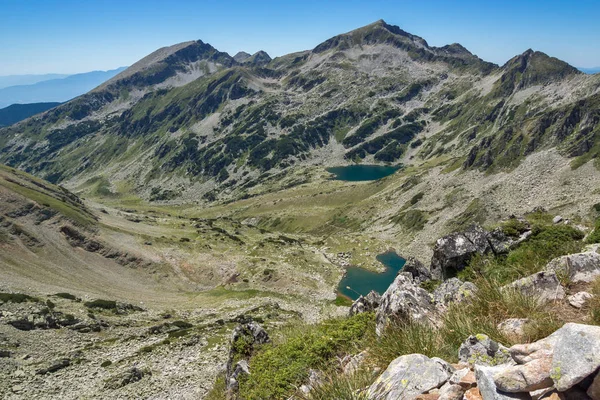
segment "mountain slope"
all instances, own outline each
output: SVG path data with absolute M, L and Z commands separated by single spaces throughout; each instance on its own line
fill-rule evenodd
M 318 164 L 333 165 L 353 162 L 418 164 L 444 159 L 455 167 L 496 171 L 513 168 L 531 153 L 556 147 L 566 157 L 577 157 L 580 164 L 598 155 L 597 137 L 599 129 L 598 107 L 600 78 L 583 74 L 561 61 L 530 49 L 501 67 L 482 61 L 459 44 L 432 48 L 425 40 L 379 20 L 373 24 L 327 40 L 312 50 L 270 60 L 262 54 L 258 65 L 242 54 L 242 63 L 202 42 L 188 42 L 156 51 L 95 90 L 27 123 L 0 131 L 1 160 L 52 180 L 83 186 L 90 178 L 104 176 L 113 186 L 126 182 L 135 194 L 150 200 L 196 199 L 234 199 L 252 195 L 270 176 L 289 176 L 294 168 Z
M 0 76 L 0 89 L 11 86 L 24 85 L 31 85 L 40 82 L 53 79 L 61 79 L 70 76 L 66 74 L 29 74 L 27 75 L 12 75 Z
M 0 110 L 0 126 L 8 126 L 16 123 L 32 116 L 48 110 L 62 104 L 60 103 L 35 103 L 31 104 L 14 104 Z
M 46 102 L 64 102 L 86 93 L 125 69 L 124 67 L 109 71 L 95 71 L 86 73 L 71 75 L 64 78 L 45 80 L 34 84 L 11 86 L 0 89 L 0 107 L 5 107 L 9 105 L 18 103 L 22 104 Z

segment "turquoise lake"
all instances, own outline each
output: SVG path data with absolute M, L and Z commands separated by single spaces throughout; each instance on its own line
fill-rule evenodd
M 377 260 L 387 267 L 384 273 L 378 273 L 355 267 L 347 267 L 346 274 L 340 282 L 338 286 L 338 292 L 343 295 L 355 300 L 361 295 L 366 295 L 372 290 L 376 290 L 379 294 L 383 294 L 395 278 L 404 265 L 406 261 L 396 253 L 392 251 L 388 251 L 377 256 Z
M 331 179 L 346 181 L 370 181 L 380 179 L 396 172 L 401 167 L 393 166 L 367 165 L 351 165 L 349 166 L 344 166 L 327 168 L 326 170 L 335 176 Z

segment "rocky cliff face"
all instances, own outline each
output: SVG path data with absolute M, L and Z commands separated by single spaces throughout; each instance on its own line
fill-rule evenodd
M 522 159 L 541 149 L 557 147 L 562 154 L 584 162 L 596 155 L 600 77 L 584 75 L 560 60 L 529 50 L 500 67 L 483 61 L 458 44 L 437 48 L 395 26 L 381 21 L 328 40 L 311 50 L 272 59 L 264 52 L 231 57 L 198 40 L 158 50 L 97 89 L 39 117 L 1 131 L 0 160 L 55 181 L 80 183 L 101 175 L 116 183 L 126 181 L 133 191 L 149 200 L 171 200 L 184 196 L 209 200 L 242 197 L 276 173 L 285 175 L 296 168 L 316 164 L 336 164 L 354 162 L 417 164 L 428 160 L 453 159 L 457 167 L 497 171 L 517 166 Z

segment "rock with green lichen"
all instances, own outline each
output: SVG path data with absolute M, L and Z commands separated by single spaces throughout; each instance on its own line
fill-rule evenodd
M 427 356 L 419 354 L 412 354 L 399 357 L 390 363 L 388 367 L 385 371 L 370 387 L 367 395 L 368 399 L 386 400 L 409 399 L 420 394 L 426 393 L 433 389 L 440 388 L 450 377 L 452 373 L 447 367 L 436 360 L 428 358 Z
M 459 361 L 463 364 L 493 366 L 503 364 L 515 364 L 509 353 L 509 349 L 493 340 L 486 335 L 482 334 L 478 334 L 469 337 L 461 346 L 459 350 Z

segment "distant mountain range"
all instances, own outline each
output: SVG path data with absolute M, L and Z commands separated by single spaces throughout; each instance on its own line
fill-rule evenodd
M 65 78 L 69 76 L 69 74 L 30 74 L 26 75 L 16 75 L 0 76 L 0 89 L 2 89 L 10 86 L 25 85 L 31 85 L 40 82 L 55 79 L 60 79 Z
M 60 102 L 50 102 L 48 103 L 18 104 L 14 104 L 0 110 L 0 127 L 5 126 L 9 126 L 34 115 L 48 110 L 61 104 Z
M 38 80 L 36 83 L 26 84 L 20 84 L 13 86 L 4 87 L 0 89 L 0 108 L 6 107 L 13 104 L 23 104 L 47 102 L 65 102 L 88 92 L 126 69 L 126 67 L 122 67 L 117 69 L 108 71 L 95 71 L 67 76 L 56 75 L 61 78 L 55 79 L 43 80 L 44 75 L 30 76 L 14 76 L 0 77 L 0 88 L 8 82 L 30 82 Z
M 600 67 L 596 67 L 592 68 L 579 68 L 579 70 L 585 73 L 590 74 L 595 74 L 600 72 Z

